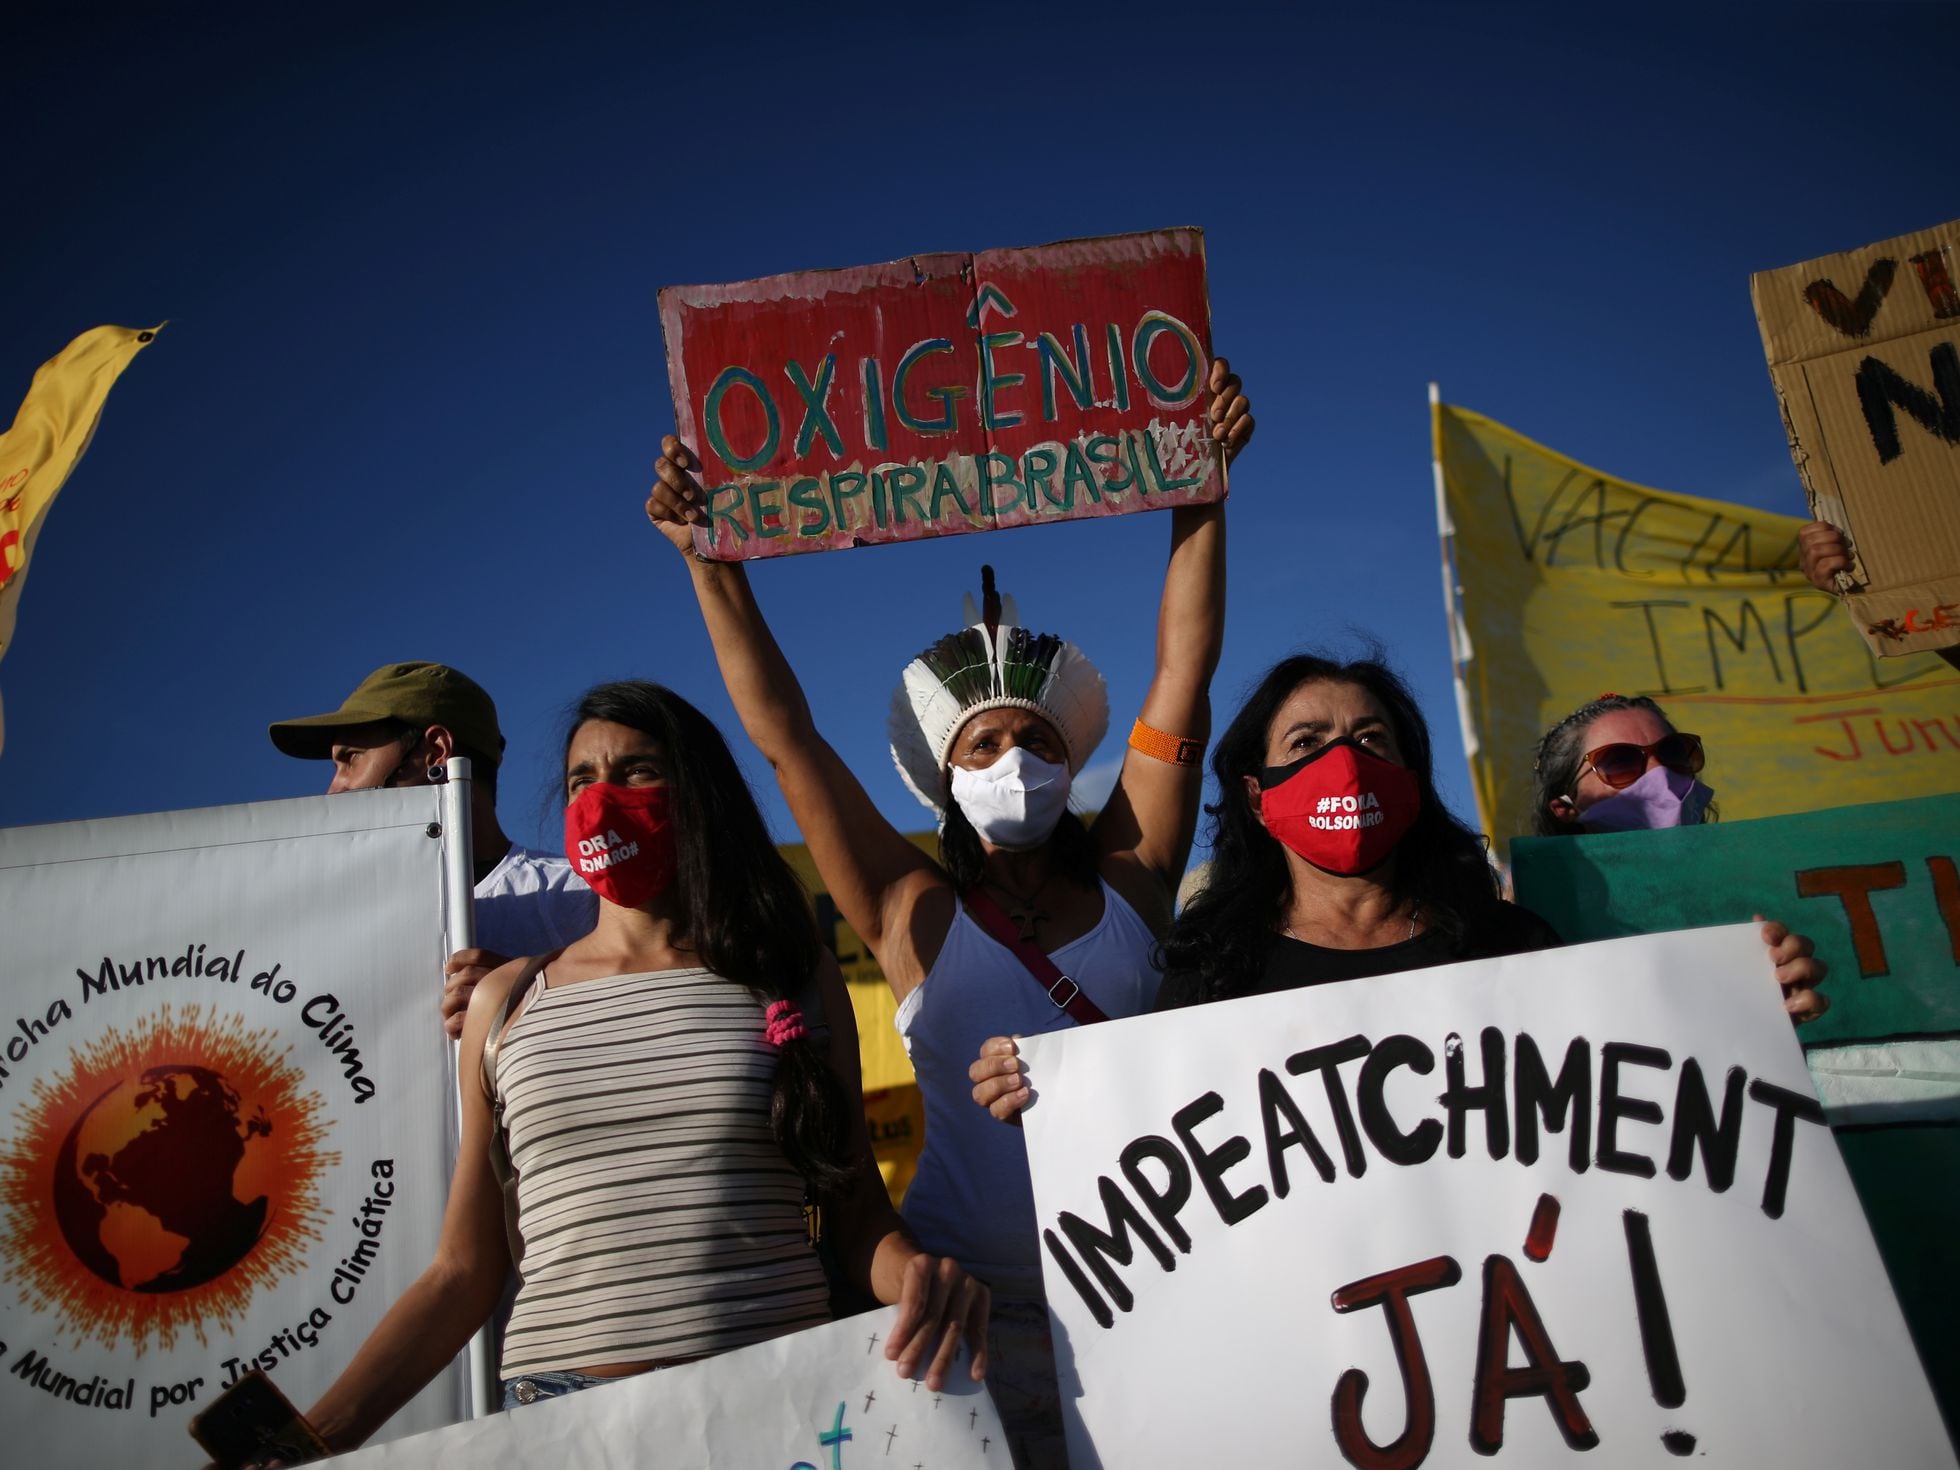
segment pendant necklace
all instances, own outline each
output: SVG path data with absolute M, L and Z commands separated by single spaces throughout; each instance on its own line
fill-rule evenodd
M 1416 936 L 1416 927 L 1420 912 L 1420 903 L 1413 906 L 1410 916 L 1408 930 L 1403 942 L 1408 942 Z M 1308 942 L 1301 940 L 1289 922 L 1283 925 L 1283 932 L 1286 937 L 1300 943 Z
M 1038 943 L 1037 934 L 1039 923 L 1053 916 L 1038 907 L 1037 901 L 1052 879 L 1052 874 L 1046 878 L 1030 893 L 1025 895 L 1016 892 L 995 879 L 983 879 L 984 885 L 1011 901 L 1006 907 L 1007 917 L 1015 925 L 1018 938 L 1024 942 Z

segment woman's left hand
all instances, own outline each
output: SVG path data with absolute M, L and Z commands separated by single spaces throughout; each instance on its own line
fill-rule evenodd
M 909 1380 L 925 1362 L 925 1386 L 934 1391 L 941 1389 L 957 1357 L 961 1338 L 965 1337 L 971 1353 L 970 1378 L 983 1381 L 987 1364 L 987 1331 L 991 1293 L 987 1285 L 970 1275 L 952 1257 L 936 1257 L 922 1252 L 913 1256 L 904 1269 L 898 1313 L 887 1343 L 886 1358 L 896 1361 L 898 1375 Z
M 1769 950 L 1777 982 L 1784 993 L 1784 1008 L 1795 1024 L 1800 1025 L 1821 1017 L 1830 1007 L 1830 1000 L 1815 989 L 1829 973 L 1826 963 L 1816 957 L 1814 943 L 1806 936 L 1792 932 L 1780 922 L 1767 921 L 1758 913 L 1754 918 L 1762 924 L 1762 938 Z
M 1221 446 L 1227 464 L 1231 463 L 1249 442 L 1256 427 L 1249 401 L 1243 393 L 1241 379 L 1231 372 L 1228 360 L 1222 357 L 1212 361 L 1208 385 L 1210 394 L 1208 417 L 1212 438 Z

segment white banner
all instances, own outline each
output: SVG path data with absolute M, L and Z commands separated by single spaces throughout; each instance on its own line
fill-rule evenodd
M 6 915 L 6 958 L 0 977 L 0 1414 L 10 1463 L 40 1467 L 197 1462 L 187 1420 L 244 1371 L 261 1366 L 302 1410 L 333 1380 L 389 1305 L 432 1258 L 446 1191 L 454 1073 L 435 1009 L 442 954 L 438 788 L 423 787 L 0 831 L 0 911 Z M 454 1421 L 466 1408 L 464 1378 L 454 1369 L 404 1409 L 384 1432 L 396 1435 Z
M 1662 1466 L 1685 1454 L 1715 1466 L 1954 1465 L 1953 1454 L 1751 925 L 1630 939 L 1309 989 L 1033 1037 L 1022 1042 L 1036 1099 L 1025 1119 L 1074 1469 L 1229 1464 Z
M 907 1470 L 1012 1470 L 997 1413 L 983 1387 L 968 1378 L 966 1350 L 941 1391 L 929 1390 L 921 1379 L 901 1380 L 883 1351 L 896 1308 L 887 1308 L 682 1366 L 634 1377 L 332 1460 L 348 1470 L 411 1466 L 424 1470 L 533 1470 L 539 1466 L 675 1466 L 753 1470 L 840 1470 L 868 1466 Z

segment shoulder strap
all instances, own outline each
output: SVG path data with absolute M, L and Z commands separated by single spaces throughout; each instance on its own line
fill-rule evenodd
M 968 910 L 987 932 L 1014 955 L 1055 1006 L 1081 1025 L 1097 1024 L 1109 1019 L 1072 978 L 1061 972 L 1048 955 L 1028 941 L 1022 939 L 998 904 L 976 885 L 962 896 Z
M 494 1071 L 505 1033 L 516 1010 L 529 994 L 546 965 L 557 958 L 562 949 L 546 955 L 529 957 L 525 962 L 525 967 L 510 988 L 485 1040 L 480 1063 L 480 1081 L 485 1097 L 495 1110 L 497 1102 Z

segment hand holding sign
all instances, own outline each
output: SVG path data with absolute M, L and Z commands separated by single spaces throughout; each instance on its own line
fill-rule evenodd
M 931 1355 L 925 1369 L 925 1384 L 935 1392 L 943 1388 L 964 1341 L 971 1352 L 969 1375 L 974 1382 L 984 1382 L 987 1363 L 987 1328 L 991 1298 L 988 1286 L 968 1274 L 953 1258 L 914 1254 L 904 1268 L 900 1297 L 885 1351 L 886 1358 L 895 1361 L 900 1379 L 912 1379 L 927 1354 Z
M 682 553 L 690 555 L 694 551 L 691 527 L 703 521 L 705 497 L 693 472 L 699 465 L 699 458 L 673 434 L 662 439 L 662 453 L 655 463 L 656 478 L 645 507 L 648 520 Z
M 972 1096 L 975 1103 L 986 1108 L 998 1120 L 1020 1127 L 1020 1112 L 1032 1099 L 1032 1092 L 1027 1084 L 1016 1042 L 1011 1036 L 996 1036 L 984 1041 L 978 1059 L 969 1067 L 969 1078 L 973 1083 Z
M 1208 384 L 1211 395 L 1208 416 L 1213 440 L 1221 446 L 1227 464 L 1231 463 L 1249 442 L 1256 426 L 1239 377 L 1231 372 L 1228 360 L 1214 357 L 1210 370 Z
M 1828 968 L 1823 960 L 1816 958 L 1814 942 L 1805 935 L 1794 933 L 1780 922 L 1766 921 L 1760 913 L 1753 917 L 1760 924 L 1763 941 L 1769 947 L 1775 978 L 1784 993 L 1784 1009 L 1795 1025 L 1818 1019 L 1829 1009 L 1830 999 L 1815 989 L 1827 976 Z
M 1798 536 L 1800 555 L 1805 576 L 1818 590 L 1834 595 L 1841 591 L 1838 581 L 1838 574 L 1849 572 L 1852 566 L 1851 548 L 1847 537 L 1841 529 L 1825 521 L 1812 521 L 1801 527 Z

